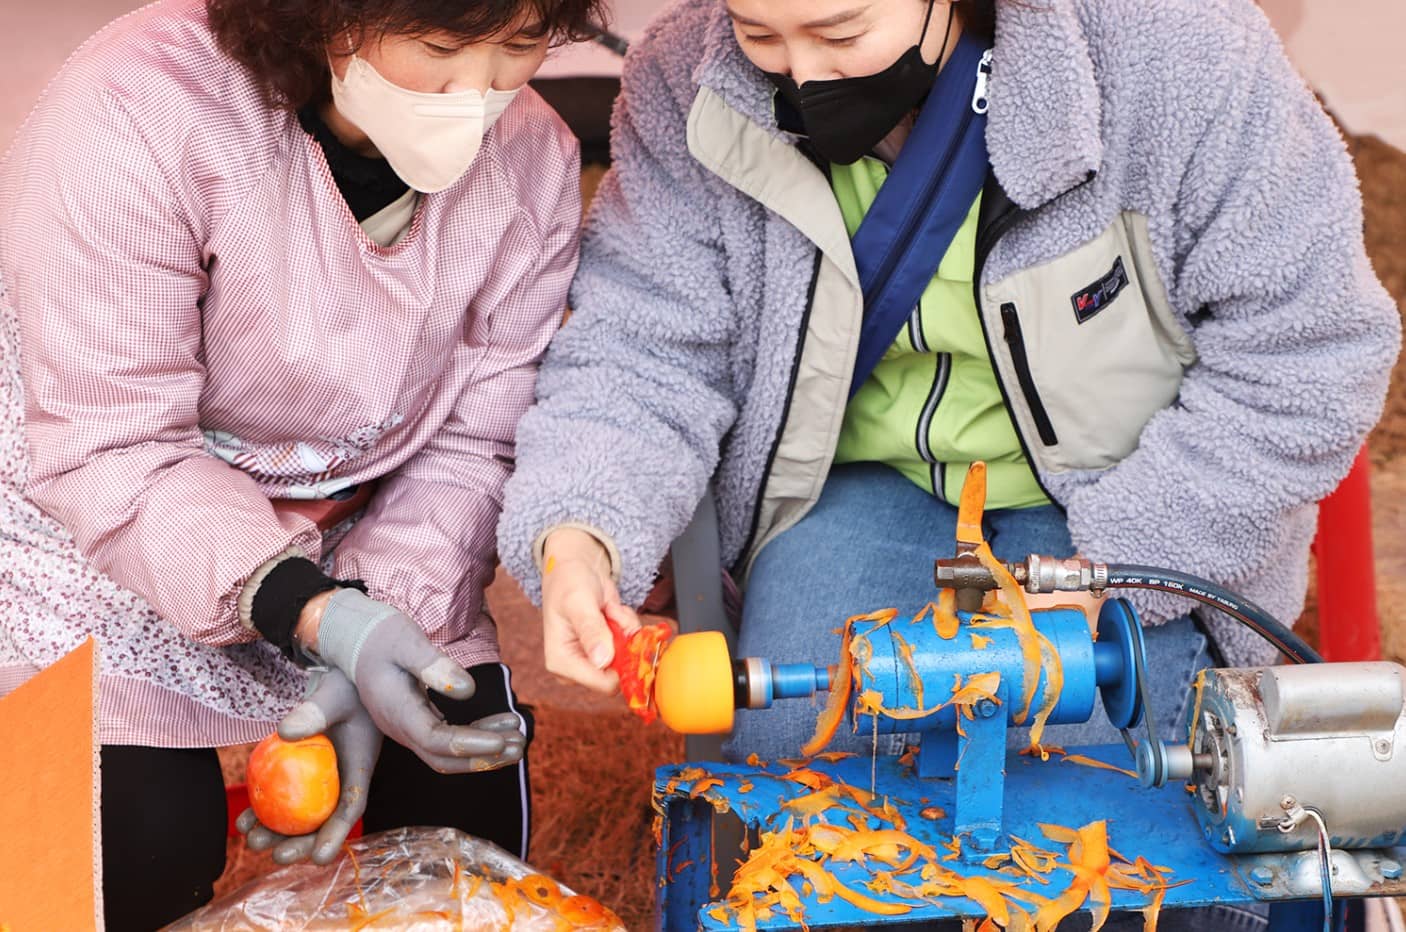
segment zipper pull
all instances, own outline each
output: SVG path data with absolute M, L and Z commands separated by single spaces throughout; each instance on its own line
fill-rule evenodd
M 973 112 L 977 114 L 985 114 L 988 109 L 987 91 L 989 76 L 992 70 L 993 50 L 988 48 L 983 54 L 978 66 L 976 81 L 971 104 Z

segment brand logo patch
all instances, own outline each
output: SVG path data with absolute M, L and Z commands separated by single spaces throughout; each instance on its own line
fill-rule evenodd
M 1114 300 L 1123 289 L 1130 284 L 1121 256 L 1116 258 L 1112 269 L 1097 281 L 1072 296 L 1071 299 L 1077 322 L 1082 325 Z

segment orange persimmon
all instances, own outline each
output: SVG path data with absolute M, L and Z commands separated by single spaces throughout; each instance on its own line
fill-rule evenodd
M 584 895 L 575 895 L 564 899 L 557 905 L 557 911 L 562 918 L 581 928 L 621 928 L 622 924 L 615 913 L 595 899 Z
M 247 781 L 251 806 L 260 822 L 272 831 L 285 835 L 303 835 L 316 831 L 334 811 L 340 791 L 336 754 L 330 741 L 323 734 L 292 742 L 284 741 L 276 733 L 268 736 L 255 747 L 248 760 Z

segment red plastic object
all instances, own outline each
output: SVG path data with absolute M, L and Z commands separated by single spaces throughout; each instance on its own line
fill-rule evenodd
M 1362 661 L 1380 659 L 1380 640 L 1373 546 L 1369 459 L 1364 445 L 1348 474 L 1338 488 L 1320 503 L 1318 527 L 1313 547 L 1317 558 L 1317 596 L 1321 653 L 1327 661 Z
M 235 837 L 239 835 L 236 825 L 237 818 L 249 805 L 249 800 L 247 788 L 245 784 L 226 785 L 227 809 L 227 832 L 229 837 Z
M 249 800 L 247 788 L 245 784 L 226 785 L 227 811 L 227 833 L 229 837 L 237 837 L 239 833 L 236 827 L 236 821 L 238 817 L 249 805 Z M 359 819 L 348 835 L 348 840 L 359 838 L 362 834 L 362 823 Z

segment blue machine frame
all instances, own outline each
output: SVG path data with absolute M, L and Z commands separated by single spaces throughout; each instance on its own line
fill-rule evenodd
M 1173 871 L 1170 882 L 1193 881 L 1167 890 L 1163 910 L 1207 905 L 1303 900 L 1309 928 L 1322 929 L 1321 903 L 1310 895 L 1290 893 L 1283 882 L 1290 863 L 1281 855 L 1224 856 L 1207 845 L 1187 792 L 1179 785 L 1150 790 L 1123 774 L 1065 762 L 1011 754 L 1007 759 L 1005 821 L 1008 832 L 1039 843 L 1043 836 L 1038 822 L 1077 827 L 1098 820 L 1108 821 L 1110 846 L 1131 857 L 1141 856 Z M 756 767 L 706 763 L 661 768 L 656 775 L 655 800 L 663 821 L 658 862 L 658 928 L 668 930 L 724 930 L 737 926 L 709 915 L 728 888 L 735 857 L 716 839 L 786 824 L 785 802 L 810 792 L 806 787 L 786 779 L 786 765 Z M 880 756 L 874 763 L 875 792 L 890 801 L 903 816 L 908 834 L 936 848 L 951 841 L 957 788 L 953 779 L 922 778 L 896 758 Z M 813 895 L 801 897 L 809 929 L 849 927 L 919 928 L 940 918 L 982 918 L 986 912 L 971 900 L 951 898 L 918 905 L 904 916 L 881 916 L 859 910 L 837 897 L 823 904 Z M 1369 882 L 1369 888 L 1351 893 L 1362 896 L 1406 896 L 1406 886 L 1388 865 L 1406 856 L 1406 850 L 1338 852 L 1341 857 L 1354 857 Z M 834 762 L 810 761 L 806 766 L 868 791 L 872 761 L 852 758 Z M 835 879 L 863 892 L 871 874 L 858 864 L 833 865 Z M 1069 750 L 1122 767 L 1129 762 L 1123 745 Z M 1113 910 L 1140 910 L 1148 901 L 1136 892 L 1114 890 Z M 1057 869 L 1046 887 L 1027 882 L 1032 892 L 1043 895 L 1066 886 L 1073 876 Z M 758 923 L 758 929 L 795 929 L 783 913 Z M 963 863 L 962 872 L 1013 881 L 977 864 Z M 713 777 L 722 781 L 693 796 L 694 786 Z M 922 816 L 936 806 L 947 813 L 936 820 Z M 1383 877 L 1383 866 L 1398 879 Z
M 1310 900 L 1299 912 L 1281 910 L 1273 929 L 1324 928 L 1315 852 L 1224 855 L 1208 843 L 1201 808 L 1180 783 L 1150 789 L 1124 773 L 1007 751 L 1006 725 L 1029 723 L 1022 711 L 1026 671 L 1021 640 L 1012 628 L 963 614 L 956 638 L 935 637 L 932 626 L 874 624 L 855 636 L 868 638 L 854 693 L 877 692 L 887 710 L 906 710 L 903 716 L 852 714 L 857 732 L 920 733 L 919 752 L 908 763 L 891 756 L 805 761 L 805 766 L 886 800 L 898 811 L 905 832 L 937 851 L 961 839 L 961 852 L 949 866 L 967 875 L 998 877 L 1043 896 L 1065 888 L 1074 876 L 1059 868 L 1042 884 L 986 868 L 982 863 L 991 853 L 1009 850 L 1009 835 L 1040 843 L 1043 822 L 1076 828 L 1100 820 L 1107 822 L 1110 847 L 1173 871 L 1162 908 Z M 659 769 L 655 786 L 655 807 L 661 815 L 658 914 L 660 929 L 732 929 L 732 918 L 716 909 L 730 883 L 737 840 L 749 849 L 760 832 L 784 826 L 797 817 L 785 804 L 812 791 L 789 777 L 791 766 L 701 763 Z M 1034 628 L 1060 659 L 1065 681 L 1049 722 L 1086 722 L 1100 692 L 1111 722 L 1132 729 L 1142 717 L 1136 679 L 1144 664 L 1139 620 L 1127 603 L 1113 599 L 1102 609 L 1095 641 L 1081 612 L 1057 609 L 1033 613 Z M 798 885 L 808 928 L 864 927 L 917 928 L 941 918 L 983 918 L 986 910 L 970 899 L 901 900 L 911 911 L 891 917 L 864 912 L 837 896 L 824 902 Z M 1406 896 L 1400 861 L 1405 849 L 1335 850 L 1335 896 Z M 808 695 L 826 680 L 821 670 L 776 666 L 764 688 L 768 697 Z M 962 708 L 938 701 L 938 690 L 989 671 L 1001 674 L 993 696 Z M 861 863 L 825 864 L 839 882 L 862 892 L 872 876 Z M 1129 746 L 1110 745 L 1070 750 L 1123 769 L 1130 765 Z M 1137 892 L 1114 890 L 1113 910 L 1140 910 L 1148 901 Z M 843 813 L 874 829 L 889 827 L 861 807 Z M 757 928 L 788 929 L 796 926 L 778 910 Z M 1043 662 L 1032 708 L 1039 705 L 1046 677 Z M 920 863 L 899 877 L 916 883 Z

